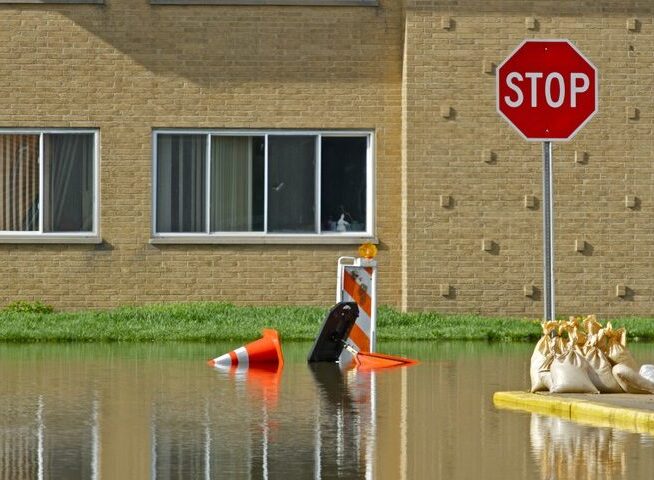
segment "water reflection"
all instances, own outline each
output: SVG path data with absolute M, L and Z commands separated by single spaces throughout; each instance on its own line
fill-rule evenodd
M 570 422 L 559 418 L 532 414 L 530 428 L 531 449 L 534 459 L 540 470 L 540 479 L 577 480 L 593 480 L 601 478 L 624 478 L 627 472 L 627 452 L 638 445 L 631 445 L 632 441 L 637 442 L 638 435 L 614 429 L 588 426 Z
M 429 343 L 386 346 L 385 350 L 421 359 L 421 365 L 405 369 L 367 373 L 340 370 L 334 365 L 306 365 L 307 344 L 286 345 L 284 371 L 216 371 L 203 363 L 217 351 L 229 351 L 229 345 L 63 345 L 0 346 L 0 480 L 55 479 L 296 479 L 461 479 L 476 478 L 506 480 L 532 478 L 652 478 L 654 467 L 654 437 L 610 429 L 561 424 L 558 419 L 534 420 L 528 414 L 494 409 L 492 392 L 525 388 L 529 380 L 530 345 Z M 638 356 L 654 359 L 654 346 Z
M 320 392 L 316 410 L 315 453 L 314 478 L 325 478 L 329 475 L 348 478 L 370 477 L 371 464 L 369 460 L 374 450 L 375 426 L 374 403 L 374 373 L 359 373 L 353 370 L 343 372 L 337 364 L 318 363 L 308 365 Z
M 172 397 L 168 391 L 157 396 L 153 401 L 151 423 L 152 467 L 151 478 L 161 480 L 184 478 L 260 478 L 267 469 L 267 447 L 270 425 L 267 413 L 268 406 L 264 400 L 259 409 L 252 409 L 253 403 L 259 403 L 250 394 L 256 383 L 252 379 L 268 373 L 271 377 L 277 375 L 269 372 L 254 373 L 247 370 L 215 371 L 220 377 L 221 390 L 215 397 L 200 391 L 195 401 L 184 401 L 184 391 Z
M 151 435 L 152 453 L 152 478 L 159 480 L 178 478 L 279 478 L 291 474 L 290 478 L 370 478 L 374 453 L 374 373 L 342 372 L 336 364 L 316 364 L 309 366 L 297 364 L 293 370 L 306 369 L 315 383 L 313 391 L 303 391 L 299 404 L 291 407 L 278 405 L 281 371 L 252 368 L 215 370 L 220 390 L 217 395 L 181 409 L 177 399 L 159 398 L 153 406 Z M 226 409 L 216 407 L 227 402 Z
M 75 479 L 79 478 L 98 479 L 100 447 L 99 414 L 99 400 L 93 397 L 79 398 L 75 403 L 50 395 L 40 395 L 29 400 L 18 396 L 2 396 L 0 407 L 0 472 L 0 479 Z

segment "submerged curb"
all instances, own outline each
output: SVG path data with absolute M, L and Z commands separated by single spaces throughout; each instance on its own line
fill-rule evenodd
M 581 399 L 556 396 L 549 394 L 538 394 L 513 391 L 515 392 L 496 392 L 493 396 L 493 402 L 496 407 L 521 410 L 555 416 L 570 420 L 597 426 L 618 428 L 639 433 L 646 433 L 654 435 L 654 411 L 626 408 L 599 402 L 593 402 Z

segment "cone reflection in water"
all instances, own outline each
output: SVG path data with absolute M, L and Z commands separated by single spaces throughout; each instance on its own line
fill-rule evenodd
M 274 408 L 277 406 L 279 394 L 279 387 L 283 368 L 283 364 L 263 364 L 258 366 L 230 366 L 216 365 L 216 370 L 228 376 L 237 382 L 242 383 L 246 386 L 248 392 L 254 399 L 261 399 L 264 405 L 269 408 Z
M 229 366 L 217 364 L 216 370 L 230 377 L 238 384 L 244 384 L 248 393 L 248 397 L 261 411 L 260 423 L 256 420 L 256 425 L 261 428 L 262 444 L 262 450 L 261 462 L 264 480 L 268 478 L 269 460 L 268 454 L 270 438 L 278 424 L 271 416 L 271 411 L 276 409 L 278 402 L 280 381 L 283 368 L 283 362 L 280 357 L 279 363 L 264 362 L 256 366 L 251 365 Z
M 273 329 L 264 329 L 262 332 L 262 338 L 208 361 L 208 364 L 215 367 L 220 366 L 238 366 L 242 367 L 268 365 L 278 365 L 283 366 L 283 357 L 278 332 Z

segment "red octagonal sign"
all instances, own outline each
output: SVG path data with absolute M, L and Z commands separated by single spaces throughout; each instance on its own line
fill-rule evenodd
M 497 110 L 528 140 L 539 141 L 570 140 L 597 111 L 598 99 L 597 68 L 567 40 L 525 40 L 497 69 Z

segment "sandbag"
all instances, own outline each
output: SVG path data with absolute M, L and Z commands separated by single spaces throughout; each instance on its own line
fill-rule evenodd
M 650 381 L 654 382 L 654 365 L 650 364 L 643 364 L 639 370 L 639 374 L 643 377 Z
M 614 365 L 621 364 L 625 365 L 637 372 L 639 368 L 638 364 L 626 347 L 626 332 L 625 328 L 613 330 L 610 322 L 609 321 L 604 329 L 604 336 L 607 338 L 608 348 L 607 356 Z
M 551 382 L 551 371 L 547 370 L 535 372 L 535 378 L 532 379 L 532 388 L 529 392 L 533 393 L 541 391 L 550 391 L 552 383 Z
M 549 366 L 553 358 L 552 345 L 552 340 L 549 336 L 551 332 L 555 330 L 558 326 L 558 322 L 554 321 L 550 321 L 543 324 L 543 335 L 536 345 L 531 357 L 530 368 L 531 387 L 530 391 L 533 393 L 539 391 L 549 391 L 551 386 L 551 378 L 549 370 Z
M 567 322 L 562 322 L 560 329 L 560 334 L 563 338 L 563 332 L 566 332 L 568 337 L 568 344 L 570 347 L 575 346 L 582 348 L 586 343 L 587 339 L 587 335 L 583 331 L 579 329 L 579 322 L 577 317 L 570 317 Z
M 604 331 L 599 323 L 593 318 L 589 316 L 584 322 L 584 326 L 588 331 L 596 333 L 588 333 L 585 345 L 582 349 L 583 354 L 590 366 L 589 377 L 593 383 L 601 393 L 622 393 L 623 390 L 614 378 L 612 371 L 612 365 L 605 352 L 597 346 L 601 344 L 606 345 Z
M 654 382 L 653 382 L 642 376 L 635 370 L 623 363 L 619 363 L 613 367 L 612 371 L 615 378 L 625 392 L 635 394 L 654 394 Z
M 598 335 L 603 328 L 601 324 L 597 320 L 596 315 L 589 315 L 582 321 L 582 325 L 585 331 L 589 335 Z M 601 338 L 605 338 L 604 336 Z
M 574 346 L 574 341 L 572 341 L 569 349 L 564 353 L 560 355 L 555 355 L 550 368 L 552 385 L 549 392 L 556 393 L 600 393 L 589 377 L 590 366 L 579 349 Z
M 590 367 L 588 374 L 591 381 L 598 390 L 602 393 L 620 393 L 624 392 L 620 385 L 616 380 L 612 372 L 612 365 L 604 353 L 598 348 L 593 346 L 586 349 L 584 355 Z

